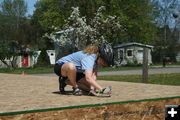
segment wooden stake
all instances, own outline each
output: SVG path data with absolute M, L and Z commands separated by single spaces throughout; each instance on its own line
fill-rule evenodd
M 144 83 L 148 83 L 148 48 L 144 48 L 143 51 L 143 68 L 142 81 Z

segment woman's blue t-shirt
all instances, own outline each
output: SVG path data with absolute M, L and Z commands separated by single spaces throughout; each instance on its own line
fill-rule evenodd
M 92 70 L 94 69 L 96 65 L 96 61 L 97 57 L 96 54 L 89 54 L 83 52 L 83 51 L 80 51 L 73 53 L 64 57 L 63 57 L 56 62 L 56 63 L 60 64 L 69 62 L 74 63 L 74 64 L 78 70 L 83 71 L 88 70 Z

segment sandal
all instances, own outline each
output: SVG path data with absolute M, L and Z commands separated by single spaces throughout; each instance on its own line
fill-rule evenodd
M 84 93 L 82 93 L 82 90 L 81 90 L 77 87 L 78 88 L 74 88 L 73 95 L 80 96 Z

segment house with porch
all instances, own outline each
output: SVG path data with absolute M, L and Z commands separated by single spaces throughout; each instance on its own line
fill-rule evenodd
M 139 43 L 133 42 L 128 42 L 130 43 L 125 43 L 117 45 L 113 47 L 114 51 L 114 63 L 116 66 L 131 65 L 135 65 L 142 64 L 143 62 L 143 48 L 148 48 L 148 64 L 152 64 L 152 59 L 151 52 L 153 48 L 153 46 Z

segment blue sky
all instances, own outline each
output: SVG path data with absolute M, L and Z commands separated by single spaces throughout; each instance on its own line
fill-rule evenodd
M 37 0 L 25 0 L 25 1 L 27 4 L 28 9 L 28 13 L 26 14 L 30 15 L 28 14 L 32 15 L 35 8 L 34 9 L 34 4 L 35 4 Z
M 37 3 L 35 2 L 39 0 L 25 0 L 25 1 L 27 4 L 27 8 L 28 10 L 27 15 L 32 15 L 35 8 L 34 9 L 34 4 Z M 0 3 L 4 1 L 2 0 L 0 0 Z

